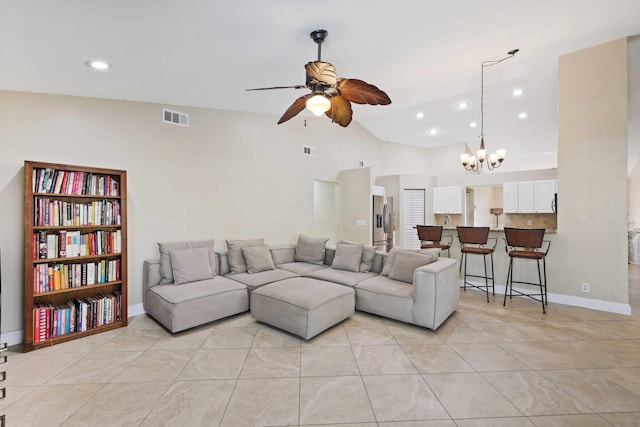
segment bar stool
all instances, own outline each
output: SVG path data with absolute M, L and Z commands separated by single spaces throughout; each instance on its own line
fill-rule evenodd
M 493 253 L 495 250 L 497 242 L 497 238 L 488 238 L 490 227 L 479 227 L 457 226 L 458 238 L 461 245 L 461 259 L 460 270 L 464 262 L 464 291 L 468 285 L 481 290 L 487 294 L 487 302 L 489 302 L 489 286 L 488 281 L 491 279 L 492 294 L 495 295 L 494 278 L 494 272 Z M 467 274 L 467 261 L 468 255 L 482 255 L 484 266 L 484 276 Z M 467 281 L 467 277 L 485 278 L 485 287 L 472 284 Z M 490 256 L 491 266 L 491 276 L 488 276 L 487 267 L 487 256 Z M 488 240 L 493 240 L 493 246 L 487 246 Z
M 533 299 L 542 303 L 543 313 L 546 313 L 545 306 L 547 303 L 547 290 L 546 267 L 545 259 L 550 247 L 550 241 L 544 240 L 545 228 L 527 229 L 504 227 L 506 245 L 505 249 L 509 256 L 509 263 L 506 288 L 503 303 L 504 307 L 506 304 L 507 290 L 511 299 L 514 292 L 519 296 L 524 296 Z M 523 281 L 514 281 L 513 276 L 514 271 L 513 266 L 514 259 L 520 259 L 535 260 L 537 264 L 538 278 L 538 283 Z M 540 289 L 540 293 L 529 293 L 522 290 L 513 290 L 513 282 L 521 284 L 538 286 Z M 543 274 L 541 274 L 540 265 L 540 261 L 542 261 L 543 269 Z M 546 245 L 544 252 L 541 248 Z
M 421 249 L 438 248 L 442 251 L 446 250 L 449 258 L 450 258 L 450 249 L 453 239 L 451 235 L 445 237 L 446 240 L 448 237 L 448 243 L 441 243 L 442 239 L 443 226 L 427 225 L 416 225 L 418 237 L 421 242 Z

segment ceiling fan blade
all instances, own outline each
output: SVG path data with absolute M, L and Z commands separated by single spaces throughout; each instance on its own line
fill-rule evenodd
M 330 98 L 331 104 L 331 108 L 325 112 L 325 115 L 341 126 L 344 127 L 348 126 L 352 120 L 352 110 L 351 105 L 349 101 L 343 97 L 339 95 L 335 95 Z
M 283 123 L 289 120 L 301 112 L 306 106 L 306 101 L 312 94 L 308 94 L 300 97 L 296 99 L 292 105 L 288 108 L 280 119 L 277 124 Z
M 245 89 L 245 91 L 254 91 L 263 90 L 282 89 L 290 89 L 288 88 L 301 89 L 306 88 L 306 85 L 296 85 L 292 86 L 279 86 L 271 87 L 257 88 Z
M 326 62 L 318 61 L 313 61 L 315 62 L 310 62 L 305 65 L 305 68 L 307 76 L 307 84 L 312 83 L 310 84 L 318 83 L 323 84 L 327 86 L 331 86 L 335 85 L 337 81 L 335 67 L 331 64 Z
M 382 105 L 387 105 L 391 103 L 391 101 L 387 94 L 379 89 L 375 86 L 358 79 L 347 79 L 341 78 L 337 80 L 337 85 L 336 90 L 349 101 L 359 104 Z

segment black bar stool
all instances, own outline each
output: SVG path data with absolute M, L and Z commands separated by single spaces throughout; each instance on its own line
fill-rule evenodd
M 445 239 L 448 238 L 448 243 L 442 243 L 442 238 L 443 226 L 427 225 L 416 225 L 418 237 L 421 242 L 421 249 L 438 248 L 442 251 L 446 250 L 449 258 L 450 258 L 450 248 L 453 240 L 453 236 L 445 236 Z
M 491 279 L 492 294 L 495 295 L 493 253 L 496 247 L 497 239 L 488 237 L 489 233 L 489 227 L 477 227 L 457 226 L 458 238 L 461 245 L 461 261 L 460 270 L 464 261 L 464 290 L 466 291 L 467 285 L 471 287 L 479 289 L 486 293 L 487 297 L 487 302 L 489 302 L 489 279 Z M 474 255 L 482 255 L 484 264 L 484 276 L 467 274 L 467 259 L 469 254 Z M 485 287 L 475 285 L 467 282 L 467 277 L 485 278 Z M 487 255 L 490 255 L 491 267 L 491 276 L 488 275 L 487 268 Z M 493 240 L 493 246 L 487 246 L 488 240 Z
M 546 267 L 545 259 L 550 247 L 550 241 L 544 241 L 545 228 L 528 229 L 504 227 L 506 245 L 505 249 L 510 257 L 503 307 L 506 305 L 507 291 L 509 294 L 509 298 L 512 299 L 514 291 L 517 296 L 528 297 L 542 303 L 543 313 L 546 313 L 545 306 L 547 303 L 547 290 Z M 514 281 L 513 276 L 514 273 L 513 264 L 514 259 L 518 259 L 535 260 L 537 264 L 538 278 L 538 283 L 522 281 Z M 523 290 L 513 290 L 513 282 L 521 284 L 538 286 L 540 289 L 540 293 L 529 293 Z M 543 269 L 543 274 L 541 274 L 540 265 L 540 261 L 542 261 Z M 542 248 L 543 246 L 547 246 L 543 252 Z

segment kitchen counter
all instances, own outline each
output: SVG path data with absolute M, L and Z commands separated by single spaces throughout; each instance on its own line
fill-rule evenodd
M 494 227 L 490 227 L 490 232 L 503 232 L 505 228 L 500 227 L 498 228 Z M 546 229 L 545 232 L 547 234 L 556 234 L 558 230 L 554 229 Z M 455 231 L 457 228 L 454 226 L 445 226 L 444 225 L 443 230 L 450 230 Z M 533 228 L 535 227 L 530 227 Z

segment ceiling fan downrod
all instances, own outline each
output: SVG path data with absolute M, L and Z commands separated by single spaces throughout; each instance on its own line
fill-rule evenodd
M 312 32 L 311 31 L 310 36 L 318 46 L 318 61 L 321 61 L 321 46 L 328 34 L 329 33 L 325 30 L 316 30 Z

